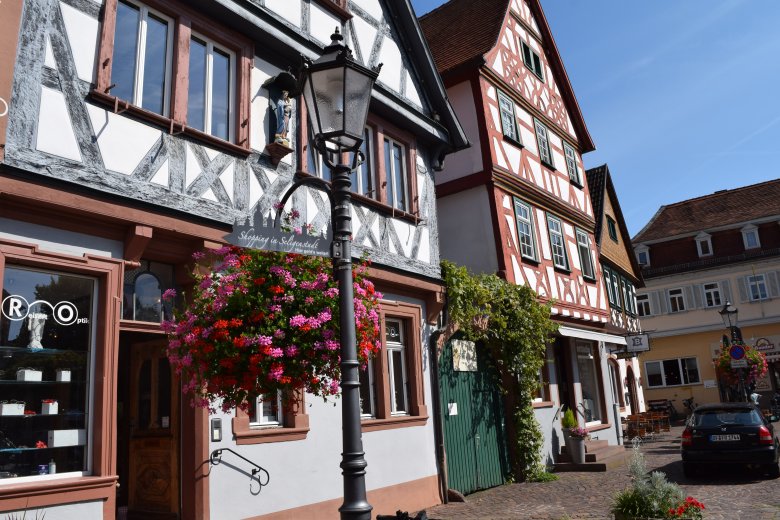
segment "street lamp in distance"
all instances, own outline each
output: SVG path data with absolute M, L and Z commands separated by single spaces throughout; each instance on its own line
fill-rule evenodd
M 337 27 L 331 41 L 320 58 L 306 65 L 302 74 L 302 92 L 312 130 L 314 148 L 321 154 L 323 162 L 331 169 L 333 181 L 329 184 L 318 178 L 305 178 L 295 182 L 291 190 L 302 184 L 312 184 L 325 191 L 330 197 L 333 238 L 331 253 L 334 273 L 339 289 L 343 449 L 341 466 L 343 475 L 344 503 L 339 509 L 342 519 L 370 520 L 372 508 L 366 497 L 365 474 L 366 463 L 362 444 L 359 387 L 359 364 L 357 360 L 351 251 L 351 171 L 358 165 L 361 145 L 373 86 L 380 68 L 370 69 L 356 62 L 351 51 L 343 42 L 343 38 Z M 350 165 L 340 163 L 345 155 L 351 157 Z
M 742 340 L 741 330 L 737 327 L 738 317 L 738 309 L 727 300 L 722 309 L 718 312 L 720 315 L 725 327 L 730 330 L 731 340 L 733 342 Z

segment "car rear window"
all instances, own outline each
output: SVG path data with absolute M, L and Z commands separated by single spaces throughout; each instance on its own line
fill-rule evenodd
M 727 410 L 701 410 L 696 412 L 693 417 L 692 421 L 694 427 L 711 427 L 720 426 L 725 424 L 742 425 L 758 425 L 763 423 L 762 417 L 756 409 L 729 409 Z

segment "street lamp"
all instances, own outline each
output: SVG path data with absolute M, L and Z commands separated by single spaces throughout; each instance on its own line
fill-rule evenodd
M 738 314 L 738 309 L 727 300 L 722 309 L 718 311 L 723 321 L 725 327 L 730 330 L 732 342 L 742 339 L 740 330 L 737 326 Z
M 337 27 L 331 41 L 320 58 L 313 62 L 305 64 L 301 79 L 303 96 L 314 136 L 312 146 L 321 154 L 323 162 L 331 169 L 333 182 L 329 183 L 320 178 L 308 176 L 297 179 L 285 194 L 280 203 L 280 210 L 295 190 L 302 185 L 311 185 L 325 192 L 330 199 L 333 234 L 331 253 L 334 274 L 339 290 L 343 449 L 341 466 L 343 476 L 344 502 L 339 509 L 342 519 L 370 520 L 372 508 L 366 498 L 365 473 L 366 464 L 361 437 L 359 363 L 357 359 L 351 254 L 351 171 L 358 165 L 364 129 L 374 82 L 378 76 L 381 65 L 372 70 L 361 65 L 353 59 L 351 50 L 342 43 L 343 39 Z M 340 164 L 345 154 L 352 154 L 351 165 Z

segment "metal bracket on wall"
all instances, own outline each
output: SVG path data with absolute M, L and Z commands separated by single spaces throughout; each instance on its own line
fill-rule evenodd
M 217 465 L 221 463 L 222 452 L 226 451 L 231 453 L 255 467 L 251 471 L 251 476 L 257 480 L 261 487 L 268 485 L 270 481 L 270 476 L 267 470 L 255 463 L 244 457 L 230 448 L 222 448 L 220 449 L 215 449 L 210 455 L 209 460 L 212 465 Z M 260 478 L 255 476 L 261 472 L 265 474 L 265 482 L 262 482 Z

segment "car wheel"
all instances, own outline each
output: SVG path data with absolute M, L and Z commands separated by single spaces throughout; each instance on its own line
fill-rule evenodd
M 764 468 L 769 477 L 770 478 L 775 479 L 779 477 L 780 477 L 780 467 L 777 462 L 772 464 L 768 465 Z
M 683 462 L 683 473 L 685 477 L 690 478 L 694 478 L 699 475 L 698 467 L 691 463 Z

